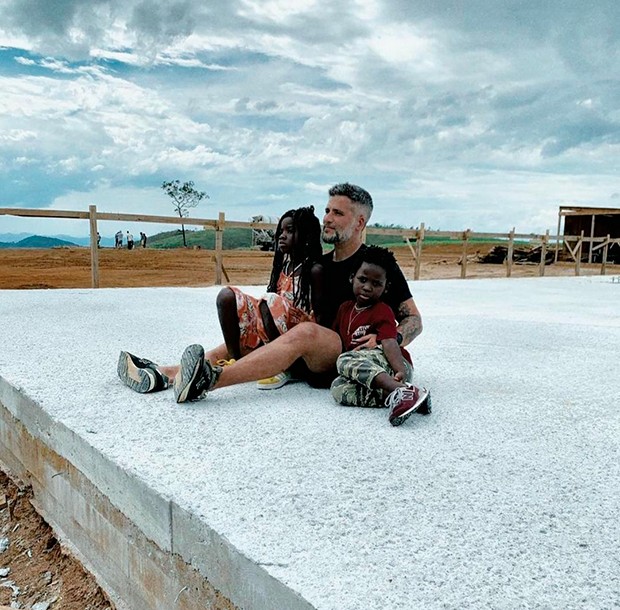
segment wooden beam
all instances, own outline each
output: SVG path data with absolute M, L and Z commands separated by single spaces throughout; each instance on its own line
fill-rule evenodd
M 216 226 L 215 243 L 215 257 L 216 261 L 215 276 L 215 285 L 222 285 L 223 249 L 223 234 L 225 223 L 225 213 L 219 212 L 218 221 Z
M 582 229 L 581 234 L 579 241 L 577 245 L 577 255 L 575 259 L 575 275 L 578 276 L 580 275 L 580 270 L 582 253 L 583 239 L 584 235 L 584 231 Z
M 97 225 L 97 213 L 95 205 L 90 205 L 89 208 L 90 242 L 91 266 L 91 285 L 94 289 L 99 288 L 98 240 Z
M 470 229 L 468 229 L 462 233 L 463 245 L 461 263 L 461 273 L 460 275 L 461 279 L 465 279 L 467 270 L 467 256 L 468 242 L 470 231 Z
M 509 241 L 507 254 L 506 261 L 506 277 L 511 277 L 513 261 L 514 253 L 514 244 L 515 228 L 513 227 L 509 234 Z
M 558 213 L 558 221 L 556 235 L 555 254 L 554 258 L 554 262 L 557 263 L 558 262 L 559 252 L 560 230 L 561 230 L 561 219 L 562 217 L 560 213 Z
M 601 265 L 601 269 L 600 274 L 602 275 L 606 275 L 607 260 L 608 252 L 608 248 L 610 240 L 610 235 L 608 234 L 605 242 L 603 246 L 602 260 Z
M 590 241 L 588 251 L 588 263 L 590 264 L 592 261 L 592 250 L 594 235 L 595 224 L 595 220 L 596 216 L 592 213 L 591 222 Z
M 56 210 L 48 210 L 19 208 L 0 208 L 0 215 L 10 215 L 24 217 L 37 217 L 60 218 L 89 219 L 89 213 L 85 212 Z
M 620 208 L 608 208 L 586 207 L 564 207 L 560 206 L 560 216 L 589 216 L 594 214 L 599 215 L 615 215 L 620 214 Z
M 410 250 L 414 260 L 414 264 L 416 262 L 417 256 L 415 251 L 410 241 L 410 238 L 407 236 L 403 236 L 404 241 L 406 242 Z
M 541 250 L 541 254 L 539 266 L 539 276 L 544 276 L 545 272 L 546 257 L 547 245 L 549 238 L 549 231 L 548 229 L 542 239 Z
M 422 247 L 425 235 L 425 226 L 422 222 L 416 236 L 416 256 L 414 272 L 414 280 L 416 281 L 420 279 L 421 266 L 422 254 Z

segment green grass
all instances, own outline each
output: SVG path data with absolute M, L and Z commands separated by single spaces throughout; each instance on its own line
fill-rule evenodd
M 252 236 L 251 229 L 239 228 L 231 228 L 224 231 L 223 236 L 223 246 L 225 250 L 244 249 L 252 248 Z M 181 229 L 159 233 L 149 237 L 148 246 L 159 249 L 183 248 Z M 186 230 L 186 236 L 187 246 L 191 248 L 196 247 L 213 250 L 215 246 L 215 230 Z M 393 235 L 375 235 L 369 234 L 366 241 L 370 245 L 378 245 L 389 248 L 399 247 L 407 244 L 404 240 Z M 434 245 L 438 246 L 458 243 L 462 240 L 439 237 L 426 236 L 423 243 L 424 246 Z M 506 244 L 507 240 L 483 238 L 469 239 L 469 244 Z M 526 246 L 530 243 L 526 241 L 515 241 L 515 246 L 521 245 Z M 411 239 L 412 244 L 416 243 Z
M 237 228 L 231 228 L 223 231 L 223 248 L 228 250 L 237 249 L 249 249 L 252 245 L 251 229 Z M 148 246 L 158 249 L 170 249 L 183 247 L 183 240 L 181 229 L 160 233 L 149 237 Z M 189 248 L 198 247 L 213 250 L 215 247 L 215 230 L 186 230 L 186 243 Z

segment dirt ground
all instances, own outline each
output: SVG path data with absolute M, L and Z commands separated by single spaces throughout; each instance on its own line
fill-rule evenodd
M 8 539 L 8 548 L 0 553 L 0 568 L 10 568 L 9 573 L 0 578 L 0 607 L 19 601 L 21 608 L 41 610 L 113 610 L 113 606 L 78 562 L 63 551 L 49 527 L 35 511 L 29 501 L 30 490 L 20 490 L 0 471 L 0 550 L 4 538 Z M 215 283 L 215 267 L 213 251 L 184 249 L 172 250 L 139 249 L 131 251 L 105 248 L 99 250 L 99 278 L 101 288 L 163 286 L 209 286 Z M 90 250 L 76 247 L 52 249 L 0 249 L 0 289 L 87 288 L 91 287 Z M 273 254 L 257 251 L 224 251 L 224 266 L 228 277 L 224 282 L 240 285 L 267 285 L 270 273 Z M 459 278 L 461 273 L 462 244 L 426 246 L 422 253 L 421 280 Z M 506 277 L 505 265 L 479 264 L 470 260 L 467 265 L 467 277 Z M 392 248 L 407 278 L 414 278 L 414 259 L 408 246 Z M 546 276 L 574 275 L 574 264 L 562 262 L 545 267 Z M 538 265 L 515 265 L 512 270 L 512 277 L 538 276 Z M 600 265 L 581 264 L 582 275 L 600 274 Z M 485 254 L 491 246 L 473 246 L 469 252 L 472 257 L 477 253 Z M 619 273 L 618 266 L 609 265 L 607 274 Z M 1 501 L 7 497 L 9 506 Z
M 99 251 L 99 280 L 101 288 L 160 286 L 209 286 L 215 283 L 215 271 L 214 252 L 207 250 L 177 249 L 173 250 L 138 249 L 130 251 L 102 247 Z M 91 287 L 90 251 L 87 247 L 46 249 L 0 249 L 0 289 L 85 288 Z M 223 259 L 228 279 L 223 282 L 238 285 L 267 285 L 273 254 L 259 251 L 225 251 Z M 420 280 L 460 278 L 461 268 L 459 261 L 463 253 L 460 241 L 453 244 L 424 246 Z M 505 265 L 481 264 L 467 260 L 467 278 L 506 277 Z M 408 246 L 392 248 L 407 279 L 414 279 L 414 259 Z M 545 276 L 575 275 L 574 263 L 559 262 L 545 267 Z M 512 277 L 538 276 L 540 270 L 536 264 L 522 265 L 513 263 Z M 600 274 L 600 265 L 581 263 L 581 275 Z M 492 246 L 472 244 L 468 253 L 468 260 L 478 253 L 485 254 Z M 617 273 L 617 265 L 608 265 L 607 274 Z
M 94 579 L 62 546 L 55 537 L 51 529 L 36 512 L 30 502 L 32 494 L 29 488 L 18 488 L 6 474 L 0 473 L 0 608 L 20 608 L 36 610 L 114 610 L 114 606 L 99 588 Z

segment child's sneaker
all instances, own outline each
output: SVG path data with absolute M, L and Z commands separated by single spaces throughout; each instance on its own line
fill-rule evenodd
M 141 393 L 145 393 L 154 392 L 167 389 L 170 385 L 170 379 L 158 370 L 156 364 L 147 359 L 139 357 L 121 350 L 117 367 L 117 372 L 119 377 L 123 383 L 135 391 Z
M 292 376 L 288 371 L 284 371 L 271 377 L 259 380 L 256 383 L 258 389 L 265 390 L 270 390 L 277 389 L 283 386 L 292 380 Z
M 222 371 L 222 367 L 212 365 L 209 361 L 204 358 L 204 350 L 201 345 L 195 344 L 186 348 L 182 356 L 180 369 L 174 381 L 174 393 L 176 402 L 179 403 L 201 399 L 214 386 Z
M 406 386 L 400 387 L 389 394 L 385 401 L 385 406 L 390 409 L 388 416 L 389 422 L 394 426 L 399 426 L 412 414 L 417 411 L 423 414 L 429 414 L 431 411 L 431 401 L 430 392 L 425 388 L 418 388 L 408 383 Z

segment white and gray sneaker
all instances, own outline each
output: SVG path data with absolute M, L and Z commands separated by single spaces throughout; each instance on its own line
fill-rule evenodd
M 159 391 L 167 389 L 171 384 L 170 379 L 160 371 L 155 363 L 147 359 L 138 357 L 126 351 L 121 351 L 119 357 L 117 368 L 117 372 L 120 379 L 124 384 L 133 390 L 140 393 L 147 393 Z
M 222 366 L 213 365 L 204 356 L 204 348 L 197 343 L 186 348 L 182 356 L 180 369 L 174 381 L 174 392 L 176 403 L 198 400 L 204 397 L 209 390 L 213 388 L 222 371 Z

